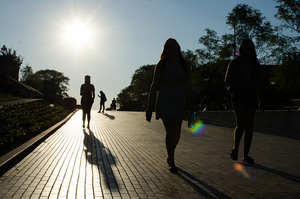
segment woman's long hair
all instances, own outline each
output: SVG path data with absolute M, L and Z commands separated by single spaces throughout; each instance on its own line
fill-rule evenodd
M 167 39 L 163 46 L 163 50 L 160 56 L 161 62 L 162 60 L 162 62 L 164 66 L 166 62 L 169 58 L 169 56 L 167 52 L 166 51 L 166 44 L 170 41 L 175 41 L 175 42 L 177 45 L 178 52 L 177 53 L 179 59 L 183 67 L 185 74 L 186 72 L 186 61 L 184 57 L 181 52 L 181 48 L 178 42 L 173 38 L 168 38 L 170 39 Z
M 169 56 L 167 52 L 166 51 L 166 44 L 170 41 L 174 41 L 176 43 L 178 51 L 177 54 L 179 57 L 180 61 L 185 61 L 185 59 L 181 52 L 181 48 L 178 42 L 173 38 L 169 38 L 169 40 L 168 38 L 164 44 L 163 49 L 163 50 L 160 56 L 161 61 L 162 60 L 166 60 L 170 57 L 167 56 Z
M 238 50 L 238 54 L 236 58 L 234 59 L 238 59 L 242 57 L 244 53 L 244 47 L 245 43 L 250 43 L 252 46 L 252 51 L 250 57 L 250 61 L 251 65 L 256 66 L 254 67 L 259 67 L 260 65 L 259 61 L 258 61 L 256 52 L 254 43 L 253 42 L 251 39 L 244 39 L 241 43 Z
M 91 83 L 90 78 L 89 74 L 88 76 L 87 74 L 85 77 L 85 84 L 90 84 Z

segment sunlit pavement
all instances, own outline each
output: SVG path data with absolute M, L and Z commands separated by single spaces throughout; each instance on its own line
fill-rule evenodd
M 255 132 L 251 149 L 250 156 L 254 158 L 256 164 L 252 165 L 243 164 L 241 160 L 243 144 L 241 146 L 239 158 L 237 162 L 231 160 L 229 155 L 233 137 L 233 129 L 206 124 L 201 128 L 201 132 L 191 133 L 184 121 L 181 139 L 176 151 L 176 163 L 179 169 L 179 173 L 175 175 L 168 171 L 166 160 L 167 158 L 164 139 L 165 133 L 162 122 L 154 119 L 149 124 L 145 119 L 143 112 L 124 112 L 110 111 L 103 114 L 92 111 L 91 129 L 82 129 L 81 111 L 77 111 L 70 120 L 29 154 L 20 162 L 0 177 L 0 198 L 139 198 L 300 198 L 300 140 Z

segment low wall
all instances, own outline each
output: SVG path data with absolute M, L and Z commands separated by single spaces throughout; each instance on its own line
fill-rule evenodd
M 263 128 L 276 131 L 282 131 L 294 133 L 300 133 L 300 111 L 296 110 L 267 110 L 262 113 L 261 114 L 257 111 L 254 122 L 254 127 Z M 228 124 L 233 125 L 235 124 L 235 117 L 234 112 L 230 111 L 207 111 L 203 112 L 198 112 L 196 116 L 200 119 L 205 119 L 217 121 L 224 122 Z

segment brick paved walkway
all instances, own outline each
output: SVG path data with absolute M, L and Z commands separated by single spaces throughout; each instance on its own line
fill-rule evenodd
M 145 121 L 144 113 L 138 112 L 108 112 L 104 114 L 92 111 L 91 129 L 82 129 L 81 116 L 82 112 L 78 111 L 70 120 L 29 154 L 20 162 L 0 177 L 0 198 L 121 198 L 300 198 L 300 140 L 255 132 L 250 154 L 255 160 L 256 164 L 252 165 L 242 164 L 240 155 L 238 163 L 231 160 L 229 154 L 232 143 L 233 129 L 214 125 L 206 124 L 202 133 L 196 136 L 191 133 L 184 122 L 181 139 L 176 152 L 176 162 L 180 172 L 175 175 L 168 172 L 166 161 L 166 153 L 164 140 L 165 132 L 161 121 L 154 120 L 150 123 Z

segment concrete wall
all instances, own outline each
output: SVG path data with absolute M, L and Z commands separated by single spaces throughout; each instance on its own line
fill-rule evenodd
M 270 129 L 271 130 L 277 131 L 281 131 L 295 133 L 300 133 L 300 111 L 296 110 L 267 110 L 262 113 L 257 112 L 255 116 L 254 127 Z M 197 117 L 201 119 L 207 119 L 217 121 L 224 122 L 228 124 L 235 124 L 235 117 L 234 112 L 226 111 L 207 111 L 203 112 L 198 112 Z

